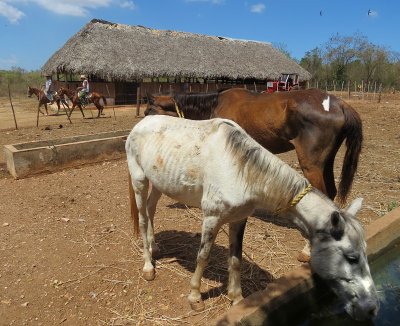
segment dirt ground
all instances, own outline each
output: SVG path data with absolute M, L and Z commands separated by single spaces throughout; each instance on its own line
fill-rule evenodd
M 226 260 L 228 251 L 226 229 L 221 230 L 211 254 L 211 260 L 203 278 L 201 288 L 206 305 L 204 313 L 192 313 L 186 299 L 189 290 L 189 281 L 195 266 L 195 258 L 200 239 L 201 215 L 198 209 L 188 209 L 164 196 L 158 206 L 155 219 L 156 235 L 161 251 L 156 263 L 157 271 L 156 280 L 147 283 L 141 276 L 142 262 L 139 240 L 134 239 L 130 220 L 127 186 L 127 169 L 125 160 L 110 161 L 16 181 L 7 173 L 2 152 L 0 158 L 0 251 L 1 255 L 0 274 L 0 325 L 206 325 L 231 306 L 226 296 L 227 271 Z M 376 100 L 346 99 L 362 116 L 365 140 L 359 168 L 350 198 L 364 197 L 364 205 L 359 217 L 365 226 L 400 203 L 400 129 L 398 123 L 400 108 L 400 96 L 385 95 L 379 105 Z M 3 98 L 0 102 L 0 145 L 116 130 L 130 129 L 137 121 L 134 108 L 107 108 L 105 117 L 100 119 L 82 118 L 78 111 L 72 114 L 73 125 L 68 122 L 65 115 L 40 117 L 39 128 L 36 128 L 35 100 L 18 99 L 13 101 L 20 130 L 14 130 L 14 122 L 8 100 Z M 246 296 L 266 286 L 271 281 L 300 264 L 296 259 L 297 253 L 306 243 L 297 230 L 275 225 L 260 218 L 251 217 L 245 232 L 242 278 L 244 292 Z M 279 156 L 299 171 L 295 153 L 287 153 Z M 336 161 L 335 170 L 339 176 L 343 154 L 341 149 Z

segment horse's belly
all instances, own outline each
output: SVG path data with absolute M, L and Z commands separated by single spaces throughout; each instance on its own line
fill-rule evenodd
M 153 186 L 155 187 L 164 194 L 178 201 L 183 204 L 191 206 L 200 207 L 203 193 L 203 188 L 201 184 L 195 183 L 181 175 L 178 180 L 161 180 L 157 177 L 149 179 Z

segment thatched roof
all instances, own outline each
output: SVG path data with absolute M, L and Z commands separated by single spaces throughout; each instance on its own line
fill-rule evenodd
M 243 79 L 247 78 L 262 79 L 277 79 L 281 73 L 298 73 L 301 81 L 310 79 L 310 74 L 295 62 L 273 47 L 268 43 L 227 38 L 166 30 L 159 30 L 138 26 L 121 25 L 94 19 L 86 25 L 49 59 L 42 68 L 42 72 L 46 74 L 59 72 L 92 74 L 106 79 L 129 80 L 138 80 L 148 77 L 189 77 Z

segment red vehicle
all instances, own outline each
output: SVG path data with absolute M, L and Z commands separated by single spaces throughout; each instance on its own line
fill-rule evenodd
M 267 91 L 268 93 L 272 93 L 278 91 L 290 91 L 291 89 L 299 87 L 299 78 L 298 74 L 292 73 L 283 73 L 277 81 L 271 81 L 267 82 Z

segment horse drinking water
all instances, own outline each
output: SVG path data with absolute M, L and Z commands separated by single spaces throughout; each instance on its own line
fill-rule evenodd
M 146 280 L 154 280 L 155 270 L 152 264 L 152 253 L 158 249 L 154 240 L 154 230 L 153 219 L 157 203 L 162 193 L 182 203 L 202 208 L 204 217 L 202 227 L 201 243 L 197 258 L 196 268 L 190 283 L 191 290 L 188 299 L 193 309 L 201 311 L 204 307 L 200 291 L 200 281 L 209 258 L 211 247 L 221 226 L 229 223 L 229 269 L 228 296 L 235 304 L 241 300 L 240 270 L 244 225 L 248 216 L 257 208 L 262 208 L 273 214 L 291 219 L 312 243 L 311 266 L 313 271 L 328 282 L 344 303 L 348 313 L 357 319 L 367 319 L 376 315 L 378 308 L 377 294 L 370 273 L 365 251 L 366 247 L 361 226 L 354 216 L 360 210 L 362 199 L 355 199 L 347 209 L 340 209 L 325 195 L 309 185 L 307 180 L 286 164 L 261 146 L 233 121 L 222 119 L 199 121 L 172 118 L 167 116 L 153 116 L 145 118 L 134 127 L 126 141 L 127 158 L 133 192 L 131 197 L 134 216 L 138 219 L 143 242 L 143 252 L 144 262 L 143 275 Z M 149 181 L 152 186 L 148 197 Z

